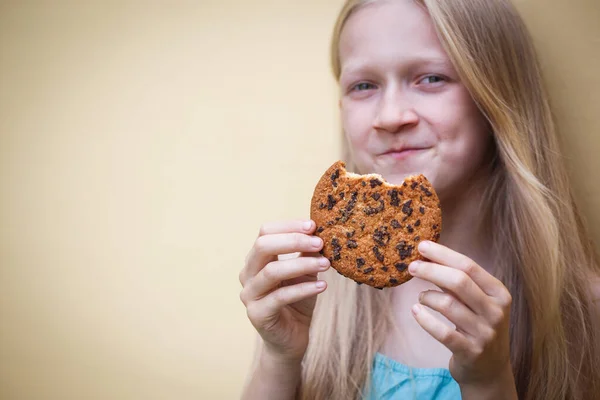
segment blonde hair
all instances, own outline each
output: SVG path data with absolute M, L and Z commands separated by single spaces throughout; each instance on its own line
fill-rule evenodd
M 511 317 L 511 360 L 519 399 L 590 399 L 600 391 L 600 337 L 589 280 L 592 274 L 598 274 L 599 264 L 591 242 L 584 228 L 572 194 L 569 179 L 560 154 L 560 148 L 535 51 L 524 23 L 508 0 L 414 0 L 427 9 L 440 40 L 463 82 L 493 130 L 496 153 L 491 181 L 484 197 L 485 223 L 489 227 L 494 246 L 495 275 L 507 286 L 513 297 Z M 329 288 L 318 300 L 312 327 L 310 343 L 303 365 L 302 399 L 341 399 L 360 398 L 369 385 L 372 362 L 386 335 L 393 326 L 389 307 L 390 291 L 379 291 L 356 284 L 333 273 L 328 276 Z M 349 16 L 364 6 L 377 0 L 348 0 L 341 10 L 333 34 L 331 52 L 333 73 L 338 81 L 340 76 L 339 41 L 342 30 Z

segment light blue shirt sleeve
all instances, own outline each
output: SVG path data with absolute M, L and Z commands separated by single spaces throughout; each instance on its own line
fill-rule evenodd
M 394 399 L 411 400 L 461 400 L 461 395 L 459 385 L 452 377 L 448 369 L 438 368 L 412 368 L 377 353 L 374 362 L 370 389 L 364 400 L 390 400 Z

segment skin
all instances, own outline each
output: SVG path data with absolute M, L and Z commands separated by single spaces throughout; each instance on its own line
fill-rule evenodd
M 440 198 L 444 212 L 444 234 L 439 243 L 424 242 L 419 245 L 419 250 L 430 262 L 411 263 L 409 270 L 417 279 L 411 285 L 429 284 L 430 290 L 420 291 L 412 304 L 407 304 L 411 297 L 394 296 L 394 310 L 397 315 L 405 314 L 408 306 L 416 323 L 436 341 L 448 349 L 450 359 L 445 361 L 452 375 L 459 384 L 464 398 L 516 398 L 509 358 L 509 321 L 511 298 L 505 286 L 473 259 L 489 265 L 490 258 L 486 250 L 492 246 L 483 234 L 474 231 L 479 216 L 477 204 L 483 190 L 487 175 L 491 142 L 486 123 L 439 42 L 427 12 L 411 1 L 377 2 L 364 8 L 349 18 L 342 34 L 340 44 L 341 75 L 340 80 L 342 125 L 356 165 L 361 172 L 376 171 L 393 183 L 400 183 L 407 175 L 422 173 L 431 181 Z M 387 348 L 393 348 L 396 337 L 391 335 L 392 345 L 388 339 Z M 393 290 L 399 292 L 408 289 L 400 287 Z M 417 340 L 417 344 L 425 344 L 427 340 Z
M 416 278 L 394 289 L 392 306 L 399 325 L 409 328 L 408 315 L 415 328 L 409 334 L 426 354 L 448 368 L 460 387 L 464 399 L 515 399 L 516 392 L 509 360 L 508 326 L 511 299 L 507 289 L 487 271 L 492 267 L 488 251 L 491 244 L 486 236 L 472 228 L 478 221 L 478 202 L 485 187 L 491 142 L 487 126 L 438 41 L 427 13 L 409 0 L 378 2 L 364 7 L 350 17 L 342 33 L 340 44 L 341 75 L 340 80 L 340 107 L 343 128 L 359 173 L 380 173 L 390 183 L 400 183 L 407 175 L 422 173 L 432 182 L 442 202 L 444 226 L 440 243 L 422 242 L 418 249 L 430 262 L 412 263 L 408 269 Z M 308 344 L 308 333 L 317 295 L 326 290 L 326 283 L 317 279 L 318 273 L 330 267 L 328 261 L 317 254 L 323 244 L 314 234 L 315 224 L 311 221 L 286 221 L 266 224 L 262 227 L 239 276 L 243 287 L 240 297 L 246 308 L 249 319 L 263 339 L 256 366 L 244 391 L 242 398 L 294 398 L 300 381 L 301 361 Z M 390 333 L 383 350 L 384 354 L 396 358 L 395 350 L 403 350 L 398 336 Z M 299 253 L 298 257 L 281 261 L 280 254 Z

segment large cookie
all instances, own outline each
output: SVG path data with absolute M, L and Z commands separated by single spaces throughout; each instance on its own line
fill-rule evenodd
M 322 238 L 324 242 L 322 254 L 330 260 L 333 268 L 343 275 L 359 283 L 364 283 L 377 288 L 396 286 L 411 279 L 407 267 L 413 260 L 424 259 L 416 249 L 419 242 L 424 240 L 437 241 L 440 236 L 442 220 L 439 200 L 430 182 L 423 175 L 407 177 L 402 185 L 390 185 L 379 174 L 361 175 L 347 173 L 343 161 L 337 161 L 322 176 L 315 188 L 311 203 L 311 217 L 317 224 L 316 235 Z

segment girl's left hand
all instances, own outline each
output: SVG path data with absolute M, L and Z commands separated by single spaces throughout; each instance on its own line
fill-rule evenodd
M 420 303 L 413 306 L 413 314 L 418 323 L 437 340 L 443 344 L 453 353 L 449 366 L 452 377 L 462 386 L 484 386 L 496 382 L 503 377 L 513 379 L 510 365 L 509 340 L 509 321 L 512 298 L 506 287 L 498 280 L 473 261 L 465 256 L 437 243 L 427 241 L 419 243 L 419 251 L 429 262 L 417 261 L 410 264 L 409 271 L 412 275 L 428 281 L 439 287 L 442 291 L 431 290 L 422 292 L 419 298 Z M 441 321 L 423 306 L 427 306 L 443 315 L 456 326 L 456 330 Z

